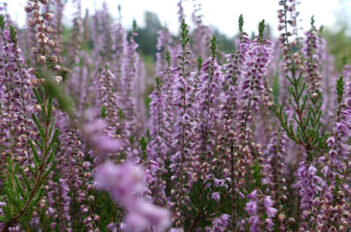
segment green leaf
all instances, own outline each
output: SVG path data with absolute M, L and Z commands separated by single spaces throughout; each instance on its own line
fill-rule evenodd
M 105 106 L 102 106 L 100 110 L 100 114 L 101 118 L 103 118 L 104 119 L 107 115 L 107 111 Z
M 0 222 L 4 222 L 3 223 L 7 221 L 5 216 L 0 215 Z
M 198 71 L 200 71 L 203 63 L 203 60 L 201 56 L 199 56 L 197 60 L 197 65 Z
M 339 104 L 340 105 L 342 101 L 344 90 L 344 85 L 343 76 L 341 75 L 337 81 L 337 87 L 336 85 L 337 91 L 337 100 Z
M 49 118 L 51 118 L 52 110 L 52 97 L 49 96 L 48 98 L 47 113 L 48 111 L 47 116 L 47 118 L 51 119 Z
M 215 58 L 216 54 L 216 37 L 217 36 L 213 35 L 211 41 L 210 40 L 211 46 L 211 50 L 212 58 Z
M 38 92 L 38 90 L 34 88 L 33 87 L 33 91 L 35 95 L 36 99 L 39 104 L 42 104 L 43 102 L 42 98 Z
M 31 139 L 28 139 L 28 142 L 32 150 L 33 154 L 33 158 L 34 158 L 33 160 L 36 167 L 38 168 L 40 164 L 40 160 L 37 150 L 34 145 Z
M 6 200 L 7 204 L 14 206 L 15 214 L 19 211 L 21 206 L 20 202 L 20 198 L 18 192 L 17 194 L 16 190 L 8 187 L 7 189 Z
M 241 35 L 243 32 L 244 19 L 242 14 L 240 14 L 238 22 L 240 23 L 238 23 L 239 25 L 239 31 Z
M 45 139 L 44 131 L 43 129 L 37 118 L 34 114 L 32 114 L 32 118 L 36 125 L 39 131 L 39 134 L 43 142 Z
M 49 169 L 44 172 L 41 182 L 41 184 L 45 181 L 47 177 L 56 166 L 57 162 L 56 160 L 52 162 L 52 164 Z
M 4 30 L 5 24 L 4 15 L 0 15 L 0 29 L 3 30 Z
M 6 221 L 9 221 L 13 216 L 13 211 L 11 209 L 9 204 L 6 204 L 2 209 L 4 212 L 6 219 Z
M 20 173 L 27 188 L 27 191 L 30 192 L 32 190 L 30 182 L 22 167 L 20 167 L 19 170 Z
M 188 42 L 189 42 L 189 38 L 188 36 L 189 30 L 186 28 L 188 27 L 187 24 L 186 24 L 184 19 L 183 18 L 181 25 L 181 41 L 183 49 L 184 52 L 185 50 L 185 48 Z
M 58 145 L 59 144 L 55 143 L 52 148 L 52 150 L 48 157 L 47 162 L 46 160 L 46 164 L 47 164 L 51 163 L 54 158 L 56 154 L 56 150 Z
M 259 24 L 258 28 L 259 34 L 259 38 L 262 43 L 265 27 L 265 20 L 262 20 Z
M 17 176 L 15 174 L 14 178 L 16 186 L 17 191 L 18 191 L 22 198 L 25 198 L 26 195 L 22 187 L 22 182 L 21 184 Z M 22 207 L 22 205 L 19 206 Z
M 35 176 L 37 175 L 37 171 L 34 169 L 29 165 L 30 166 L 27 166 L 30 172 Z
M 44 194 L 44 188 L 40 188 L 39 192 L 37 194 L 33 199 L 29 205 L 29 209 L 31 209 L 27 211 L 32 211 L 34 206 L 36 206 L 37 205 Z
M 51 135 L 55 125 L 56 118 L 55 117 L 51 117 L 51 120 L 49 130 L 49 135 Z
M 17 33 L 13 26 L 10 26 L 10 34 L 12 42 L 16 45 L 14 46 L 17 46 L 17 36 L 16 35 Z
M 52 148 L 55 147 L 56 150 L 56 148 L 58 139 L 59 131 L 60 130 L 56 129 L 52 138 L 47 149 L 45 156 L 49 153 Z
M 43 146 L 38 140 L 34 140 L 34 143 L 41 149 L 39 150 L 43 150 Z

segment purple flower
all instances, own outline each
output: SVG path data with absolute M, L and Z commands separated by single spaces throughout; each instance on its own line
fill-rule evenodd
M 272 207 L 265 207 L 265 209 L 267 216 L 271 218 L 275 217 L 276 213 L 277 213 L 277 209 L 276 209 Z
M 108 162 L 97 167 L 94 174 L 95 184 L 96 188 L 106 190 L 110 192 L 114 200 L 118 202 L 125 207 L 128 211 L 124 221 L 129 231 L 143 231 L 148 228 L 153 227 L 158 231 L 164 231 L 170 224 L 170 214 L 168 210 L 158 207 L 140 197 L 147 190 L 144 181 L 145 173 L 141 168 L 129 162 L 124 163 L 119 165 L 115 165 L 109 162 Z
M 265 219 L 266 228 L 268 231 L 272 231 L 274 227 L 274 224 L 272 219 L 270 218 L 266 218 L 268 219 Z
M 257 190 L 256 189 L 249 194 L 247 196 L 248 199 L 256 199 L 257 197 Z
M 271 198 L 271 196 L 266 196 L 263 201 L 263 205 L 266 207 L 270 207 L 273 206 L 273 202 Z
M 249 215 L 255 215 L 257 212 L 257 202 L 255 201 L 250 201 L 246 204 L 245 209 Z
M 259 232 L 260 230 L 259 223 L 260 225 L 260 220 L 258 216 L 257 215 L 255 216 L 251 216 L 249 219 L 250 227 L 250 231 L 253 232 Z
M 223 187 L 225 184 L 225 180 L 223 179 L 219 179 L 215 178 L 213 179 L 214 181 L 214 185 L 217 187 Z
M 225 231 L 226 231 L 227 228 L 229 224 L 230 219 L 230 215 L 226 214 L 222 214 L 222 215 L 216 218 L 212 221 L 212 227 L 210 231 L 212 232 Z
M 212 198 L 213 199 L 218 202 L 220 199 L 220 193 L 218 192 L 213 192 L 211 196 Z
M 120 139 L 114 139 L 107 135 L 105 131 L 103 130 L 106 128 L 107 124 L 104 120 L 100 119 L 97 120 L 89 123 L 87 123 L 84 127 L 84 131 L 88 139 L 88 142 L 95 148 L 98 153 L 114 153 L 120 151 L 120 150 L 124 144 Z
M 317 31 L 314 25 L 313 25 L 311 29 L 306 33 L 306 38 L 304 42 L 304 46 L 303 50 L 304 52 L 306 57 L 305 62 L 306 74 L 307 82 L 309 85 L 309 92 L 312 96 L 316 96 L 321 90 L 320 91 L 320 86 L 321 76 L 319 71 L 320 67 L 320 58 L 317 54 L 320 48 L 318 42 L 319 40 Z
M 147 228 L 152 227 L 156 228 L 157 231 L 163 231 L 170 226 L 170 214 L 168 210 L 156 206 L 150 203 L 143 200 L 138 200 L 137 204 L 135 208 L 129 209 L 130 210 L 127 215 L 125 219 L 126 226 L 128 231 L 135 232 L 143 231 Z
M 143 182 L 144 174 L 143 170 L 139 167 L 131 163 L 127 162 L 120 165 L 115 165 L 110 162 L 107 162 L 97 167 L 95 171 L 94 178 L 95 181 L 94 184 L 98 189 L 104 189 L 111 192 L 112 196 L 116 201 L 120 201 L 126 205 L 131 205 L 135 203 L 135 195 L 141 195 L 145 190 L 145 186 Z
M 334 137 L 330 137 L 327 139 L 327 143 L 329 147 L 333 147 L 335 144 L 335 138 Z

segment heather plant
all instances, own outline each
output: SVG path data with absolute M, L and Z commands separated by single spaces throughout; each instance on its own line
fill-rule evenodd
M 329 53 L 328 44 L 312 16 L 310 26 L 301 37 L 298 21 L 297 1 L 293 0 L 279 0 L 278 21 L 279 39 L 267 34 L 265 21 L 258 22 L 258 31 L 250 36 L 245 32 L 244 17 L 240 14 L 234 52 L 227 54 L 222 49 L 212 29 L 203 23 L 200 5 L 196 4 L 192 16 L 194 28 L 188 25 L 181 0 L 177 3 L 180 31 L 174 35 L 165 27 L 158 31 L 153 75 L 146 71 L 143 55 L 139 52 L 137 24 L 134 20 L 131 32 L 122 26 L 122 7 L 116 24 L 105 5 L 91 16 L 87 11 L 83 19 L 81 1 L 73 0 L 75 11 L 69 37 L 64 34 L 65 29 L 62 20 L 65 0 L 29 0 L 25 10 L 27 14 L 27 26 L 21 29 L 16 28 L 6 10 L 6 5 L 0 9 L 0 231 L 124 231 L 128 232 L 165 231 L 253 231 L 351 231 L 350 199 L 351 71 L 344 58 L 342 71 L 333 65 L 336 58 Z

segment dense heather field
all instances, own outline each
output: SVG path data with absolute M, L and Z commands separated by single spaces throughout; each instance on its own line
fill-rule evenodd
M 239 34 L 233 42 L 236 47 L 234 54 L 226 54 L 220 50 L 211 29 L 202 23 L 200 13 L 196 10 L 193 15 L 193 28 L 189 27 L 184 19 L 182 4 L 178 3 L 180 28 L 178 35 L 173 35 L 165 28 L 159 31 L 154 76 L 148 76 L 142 56 L 138 52 L 136 26 L 128 33 L 119 20 L 113 21 L 106 8 L 83 18 L 79 1 L 74 1 L 76 12 L 69 40 L 64 42 L 64 28 L 62 22 L 63 0 L 29 0 L 24 12 L 28 15 L 27 27 L 17 29 L 5 13 L 0 19 L 0 231 L 119 231 L 136 232 L 159 231 L 251 231 L 255 232 L 268 231 L 351 231 L 350 147 L 351 113 L 351 68 L 345 64 L 341 73 L 335 69 L 334 59 L 328 52 L 326 43 L 311 18 L 311 27 L 306 29 L 302 37 L 298 36 L 296 1 L 292 0 L 277 1 L 280 38 L 272 38 L 265 30 L 265 21 L 259 22 L 257 33 L 251 36 L 246 33 L 243 16 L 238 21 Z M 147 96 L 150 79 L 153 84 L 151 95 Z

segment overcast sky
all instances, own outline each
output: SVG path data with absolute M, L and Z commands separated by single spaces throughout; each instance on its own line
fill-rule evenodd
M 208 25 L 216 26 L 222 32 L 232 37 L 237 31 L 237 20 L 240 14 L 244 14 L 245 26 L 245 30 L 249 32 L 256 31 L 258 22 L 263 19 L 274 28 L 276 33 L 277 21 L 278 0 L 196 0 L 195 3 L 202 3 L 202 13 L 204 16 L 203 21 Z M 140 26 L 143 24 L 143 15 L 145 11 L 155 12 L 159 16 L 161 23 L 167 25 L 173 33 L 178 31 L 177 4 L 178 0 L 88 0 L 82 0 L 82 8 L 88 8 L 91 13 L 96 9 L 100 9 L 104 1 L 108 4 L 110 11 L 116 19 L 118 15 L 117 5 L 120 4 L 122 8 L 122 23 L 127 27 L 131 27 L 133 18 L 135 18 Z M 317 26 L 322 25 L 329 27 L 333 27 L 339 19 L 351 20 L 349 12 L 347 10 L 351 11 L 351 0 L 300 0 L 301 4 L 297 7 L 301 13 L 300 18 L 302 20 L 299 24 L 305 28 L 309 28 L 310 17 L 314 14 Z M 27 0 L 0 0 L 7 2 L 10 14 L 22 26 L 25 21 L 25 14 L 23 9 L 26 4 Z M 74 10 L 70 0 L 66 0 L 67 2 L 65 9 L 65 22 L 69 23 Z M 184 2 L 185 13 L 189 22 L 194 3 L 193 0 L 188 0 Z

